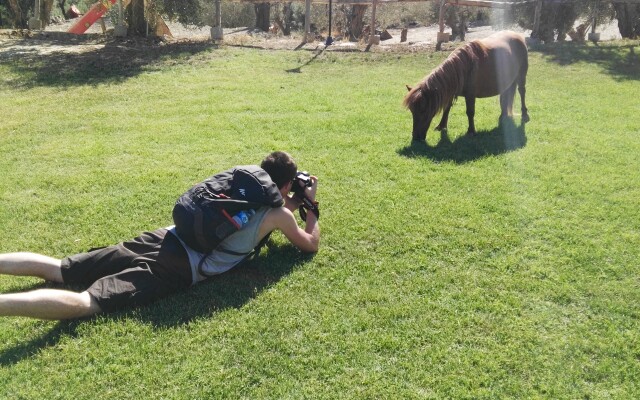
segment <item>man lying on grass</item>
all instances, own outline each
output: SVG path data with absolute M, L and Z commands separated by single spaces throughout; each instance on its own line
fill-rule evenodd
M 219 247 L 209 253 L 199 251 L 185 243 L 186 238 L 180 237 L 174 226 L 145 233 L 129 241 L 60 259 L 32 253 L 10 253 L 0 255 L 0 274 L 40 277 L 53 282 L 89 287 L 83 292 L 55 289 L 40 289 L 22 293 L 0 295 L 0 316 L 22 316 L 45 319 L 69 319 L 89 316 L 103 312 L 110 312 L 126 307 L 142 305 L 188 287 L 212 275 L 224 272 L 241 262 L 268 234 L 275 230 L 280 230 L 290 242 L 306 253 L 318 251 L 320 235 L 315 198 L 318 182 L 315 176 L 309 177 L 306 185 L 297 188 L 292 185 L 300 185 L 296 179 L 297 165 L 290 155 L 284 152 L 273 152 L 264 159 L 260 167 L 268 174 L 276 196 L 281 196 L 284 201 L 282 206 L 274 207 L 265 206 L 259 207 L 242 228 L 224 239 Z M 299 227 L 293 213 L 303 202 L 299 195 L 289 196 L 293 188 L 295 193 L 301 193 L 314 212 L 305 213 L 306 220 L 304 229 Z

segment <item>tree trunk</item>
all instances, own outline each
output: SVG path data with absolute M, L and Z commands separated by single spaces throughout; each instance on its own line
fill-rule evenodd
M 347 33 L 350 41 L 357 41 L 363 36 L 364 23 L 363 19 L 367 9 L 368 5 L 353 5 L 351 8 L 351 12 L 347 15 L 347 19 L 348 29 Z
M 26 13 L 24 13 L 19 4 L 17 0 L 8 0 L 9 6 L 13 15 L 13 28 L 26 28 L 28 25 L 28 21 Z
M 445 12 L 444 20 L 445 24 L 451 28 L 451 36 L 450 38 L 453 42 L 460 34 L 460 24 L 459 20 L 457 7 L 446 7 Z M 463 40 L 461 36 L 460 40 Z
M 576 6 L 572 3 L 555 3 L 543 1 L 541 6 L 539 24 L 537 32 L 532 32 L 532 37 L 535 37 L 547 43 L 553 42 L 557 34 L 557 40 L 562 41 L 566 39 L 567 34 L 572 28 L 577 17 Z
M 613 3 L 620 33 L 623 38 L 635 39 L 636 37 L 640 36 L 640 5 L 624 3 Z
M 283 9 L 284 19 L 283 33 L 285 36 L 289 36 L 291 34 L 291 30 L 293 18 L 293 11 L 292 4 L 293 3 L 289 2 L 288 3 L 284 3 Z
M 254 5 L 254 7 L 256 18 L 256 28 L 257 28 L 265 32 L 269 31 L 270 23 L 270 3 L 259 3 Z
M 128 22 L 128 35 L 133 36 L 141 36 L 146 37 L 149 32 L 155 32 L 155 19 L 151 19 L 147 20 L 146 11 L 146 0 L 132 0 L 126 8 L 126 15 L 125 17 Z
M 66 0 L 58 0 L 57 3 L 57 4 L 61 11 L 64 18 L 67 19 L 68 19 L 67 14 L 65 7 Z
M 46 27 L 50 23 L 51 19 L 51 13 L 53 6 L 53 4 L 54 0 L 43 0 L 45 1 L 41 1 L 41 6 L 40 19 L 42 28 Z
M 540 37 L 540 30 L 539 32 L 540 21 L 542 6 L 543 3 L 542 0 L 538 0 L 535 5 L 534 13 L 533 28 L 532 26 L 531 38 L 539 39 Z
M 293 14 L 292 3 L 288 2 L 283 4 L 282 16 L 276 16 L 275 22 L 279 27 L 282 32 L 284 36 L 290 36 L 293 18 Z

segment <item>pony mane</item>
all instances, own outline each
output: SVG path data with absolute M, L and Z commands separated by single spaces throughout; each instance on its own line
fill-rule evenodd
M 464 86 L 467 78 L 480 58 L 487 57 L 488 53 L 488 49 L 477 39 L 458 48 L 452 53 L 422 81 L 409 91 L 403 102 L 404 106 L 410 109 L 420 101 L 426 101 L 426 110 L 427 114 L 433 116 L 440 112 L 448 104 L 454 102 Z

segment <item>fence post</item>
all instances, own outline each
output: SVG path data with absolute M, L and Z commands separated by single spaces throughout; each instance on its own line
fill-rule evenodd
M 447 0 L 440 0 L 439 15 L 439 31 L 437 34 L 437 39 L 436 50 L 441 50 L 441 44 L 449 41 L 449 34 L 444 32 L 444 14 L 447 4 Z
M 378 45 L 380 42 L 380 37 L 376 35 L 376 28 L 375 30 L 376 22 L 376 16 L 377 0 L 372 0 L 372 12 L 371 25 L 369 41 L 369 45 L 374 45 L 372 44 Z
M 127 36 L 127 27 L 124 23 L 124 11 L 123 0 L 118 0 L 118 20 L 116 25 L 114 28 L 114 36 L 120 37 L 124 37 Z
M 600 37 L 600 34 L 596 32 L 596 30 L 598 19 L 598 2 L 594 0 L 593 16 L 592 23 L 592 27 L 591 31 L 588 36 L 589 40 L 595 43 L 595 42 L 599 41 Z
M 211 37 L 213 41 L 223 41 L 223 29 L 221 23 L 221 7 L 220 0 L 215 0 L 214 3 L 215 7 L 214 24 L 211 29 Z
M 40 21 L 41 1 L 39 0 L 35 0 L 34 16 L 30 19 L 29 18 L 28 25 L 29 29 L 34 30 L 39 30 L 43 28 L 41 20 Z
M 312 37 L 310 29 L 310 25 L 311 5 L 311 0 L 305 0 L 305 30 L 304 41 L 307 43 L 311 41 L 312 41 Z

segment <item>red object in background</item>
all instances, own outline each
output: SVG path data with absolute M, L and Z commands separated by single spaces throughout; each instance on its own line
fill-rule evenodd
M 104 1 L 99 1 L 92 6 L 87 13 L 70 28 L 67 32 L 70 33 L 81 34 L 85 32 L 89 27 L 105 14 L 112 5 L 116 3 L 117 0 L 102 0 Z
M 67 18 L 76 18 L 80 16 L 81 14 L 81 13 L 77 7 L 75 6 L 77 5 L 71 5 L 71 6 L 67 11 Z

